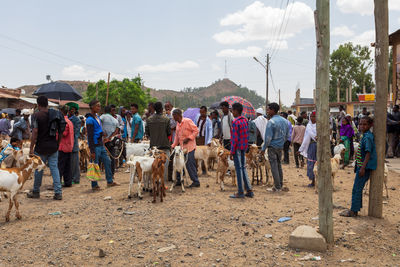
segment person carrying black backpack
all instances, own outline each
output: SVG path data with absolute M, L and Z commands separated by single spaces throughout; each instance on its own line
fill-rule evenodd
M 37 154 L 50 169 L 53 180 L 54 194 L 54 200 L 62 200 L 62 190 L 58 165 L 58 150 L 62 134 L 66 128 L 66 123 L 62 114 L 58 110 L 48 109 L 48 100 L 46 96 L 39 96 L 37 99 L 38 111 L 32 115 L 32 131 L 30 151 L 30 155 Z M 42 182 L 43 171 L 35 171 L 33 190 L 26 196 L 29 198 L 40 198 L 40 189 Z

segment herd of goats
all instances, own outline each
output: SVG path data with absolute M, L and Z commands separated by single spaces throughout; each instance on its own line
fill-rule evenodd
M 154 147 L 151 148 L 148 141 L 144 141 L 140 143 L 126 143 L 126 156 L 130 174 L 128 197 L 133 197 L 133 187 L 134 181 L 137 175 L 137 197 L 141 199 L 143 190 L 151 192 L 154 204 L 156 201 L 156 197 L 159 196 L 162 203 L 165 194 L 166 187 L 164 181 L 165 164 L 168 159 L 166 153 Z M 39 156 L 29 155 L 30 141 L 25 141 L 21 150 L 13 152 L 11 156 L 14 158 L 16 167 L 8 168 L 1 166 L 0 173 L 0 191 L 4 194 L 9 193 L 9 206 L 6 216 L 6 221 L 10 220 L 11 208 L 15 205 L 17 219 L 22 219 L 19 210 L 19 203 L 17 200 L 17 194 L 22 188 L 26 181 L 32 177 L 33 171 L 37 170 L 40 171 L 46 167 Z M 198 163 L 198 173 L 201 174 L 203 163 L 205 168 L 205 172 L 208 177 L 208 170 L 213 170 L 216 162 L 216 183 L 220 185 L 220 189 L 224 192 L 224 178 L 228 173 L 232 178 L 232 185 L 236 185 L 236 174 L 234 164 L 230 157 L 230 152 L 224 148 L 218 139 L 213 139 L 209 146 L 196 146 L 195 157 Z M 251 145 L 246 155 L 247 167 L 251 170 L 252 184 L 263 184 L 263 173 L 265 173 L 265 183 L 268 184 L 269 180 L 270 165 L 267 157 L 267 153 L 260 153 L 260 149 L 255 145 Z M 183 193 L 185 190 L 184 184 L 187 179 L 186 160 L 185 156 L 186 152 L 179 145 L 172 150 L 171 158 L 173 166 L 171 192 L 177 181 L 177 173 L 181 174 L 180 175 L 181 186 Z M 334 148 L 334 155 L 331 160 L 332 174 L 332 184 L 340 168 L 341 160 L 345 150 L 344 145 L 340 144 Z M 90 152 L 86 141 L 80 140 L 79 146 L 80 150 L 80 163 L 81 169 L 85 169 L 85 167 L 90 158 Z M 386 190 L 386 195 L 388 198 L 387 183 L 388 170 L 385 163 L 384 182 Z M 1 147 L 7 146 L 8 140 L 2 140 Z M 316 174 L 317 165 L 313 168 Z M 319 179 L 316 175 L 316 183 Z

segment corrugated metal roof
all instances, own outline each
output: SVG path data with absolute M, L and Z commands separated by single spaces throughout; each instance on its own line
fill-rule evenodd
M 0 98 L 13 99 L 18 99 L 18 97 L 14 95 L 8 94 L 4 92 L 0 92 Z
M 26 102 L 33 104 L 37 104 L 36 99 L 36 98 L 20 97 L 20 99 Z M 54 103 L 50 101 L 49 100 L 48 105 L 51 107 L 57 107 L 58 105 L 59 104 Z

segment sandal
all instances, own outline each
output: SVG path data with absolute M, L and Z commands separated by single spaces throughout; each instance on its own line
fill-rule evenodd
M 358 216 L 358 212 L 355 212 L 351 210 L 346 210 L 342 212 L 338 215 L 345 217 L 356 217 Z
M 244 198 L 245 196 L 243 193 L 239 194 L 240 193 L 235 193 L 235 194 L 228 196 L 231 198 Z
M 315 184 L 312 183 L 307 186 L 307 187 L 311 188 L 315 187 Z
M 98 185 L 94 187 L 92 187 L 92 191 L 96 192 L 97 191 L 101 191 L 102 190 Z
M 252 192 L 251 190 L 249 191 L 245 194 L 246 197 L 253 198 L 254 196 L 253 190 Z

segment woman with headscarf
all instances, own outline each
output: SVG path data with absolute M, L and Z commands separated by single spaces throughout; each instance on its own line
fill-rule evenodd
M 306 158 L 307 158 L 307 175 L 311 181 L 311 184 L 308 185 L 308 187 L 314 187 L 315 185 L 315 180 L 314 171 L 313 173 L 314 166 L 317 160 L 317 145 L 316 141 L 317 137 L 316 122 L 316 113 L 317 112 L 313 111 L 310 116 L 310 120 L 307 124 L 303 141 L 298 153 L 299 153 Z
M 316 138 L 317 140 L 316 119 L 316 113 L 317 112 L 313 111 L 310 116 L 310 120 L 307 125 L 303 141 L 298 153 L 299 153 L 306 158 L 307 158 L 307 175 L 311 181 L 311 184 L 307 185 L 310 187 L 314 187 L 315 185 L 315 180 L 314 171 L 313 173 L 314 166 L 317 160 L 317 145 Z
M 340 135 L 341 141 L 344 145 L 346 149 L 345 151 L 344 160 L 344 166 L 347 166 L 349 163 L 350 158 L 351 148 L 352 139 L 354 135 L 354 131 L 350 121 L 348 117 L 344 117 L 342 121 L 342 125 L 340 129 Z

